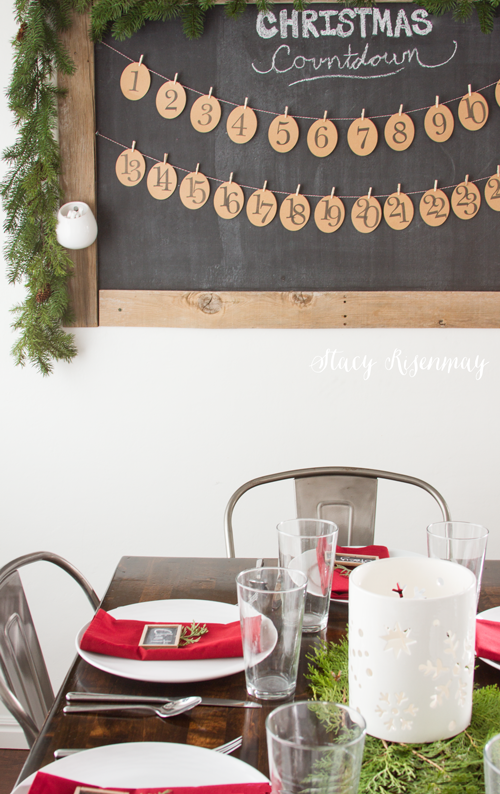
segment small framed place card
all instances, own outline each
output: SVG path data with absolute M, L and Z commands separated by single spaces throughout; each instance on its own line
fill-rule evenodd
M 376 555 L 355 554 L 347 553 L 337 553 L 335 560 L 335 565 L 341 565 L 347 568 L 354 568 L 362 564 L 373 561 L 378 560 L 380 556 Z
M 159 647 L 178 648 L 181 638 L 182 624 L 145 624 L 143 632 L 139 644 L 140 647 L 151 648 Z
M 124 794 L 123 790 L 119 791 L 110 789 L 98 788 L 89 787 L 85 786 L 77 786 L 74 791 L 74 794 Z

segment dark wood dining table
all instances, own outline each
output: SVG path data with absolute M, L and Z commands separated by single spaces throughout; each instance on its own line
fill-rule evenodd
M 244 672 L 214 680 L 187 684 L 151 683 L 122 678 L 99 670 L 77 657 L 64 682 L 36 742 L 32 748 L 20 776 L 21 780 L 54 760 L 53 753 L 56 748 L 88 748 L 117 743 L 146 741 L 184 743 L 213 748 L 242 734 L 242 746 L 234 755 L 268 775 L 265 718 L 278 703 L 268 702 L 260 709 L 199 706 L 184 714 L 165 720 L 155 717 L 94 714 L 63 715 L 65 696 L 68 691 L 78 691 L 165 696 L 203 695 L 209 697 L 247 699 Z M 242 570 L 255 567 L 256 559 L 184 558 L 170 558 L 125 556 L 120 560 L 102 603 L 103 609 L 107 610 L 133 603 L 164 599 L 202 599 L 236 604 L 235 576 Z M 310 695 L 306 676 L 308 665 L 307 656 L 321 640 L 338 641 L 347 628 L 348 604 L 331 602 L 328 629 L 319 635 L 302 635 L 300 663 L 295 699 L 307 699 Z M 487 561 L 485 565 L 479 611 L 500 605 L 500 561 Z M 500 682 L 500 671 L 478 660 L 474 681 L 482 685 Z M 265 565 L 275 564 L 275 560 L 264 560 Z

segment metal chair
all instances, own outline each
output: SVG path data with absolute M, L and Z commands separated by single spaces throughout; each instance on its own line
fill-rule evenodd
M 225 530 L 226 552 L 228 557 L 235 557 L 232 522 L 233 512 L 236 504 L 243 494 L 251 489 L 264 484 L 290 479 L 295 480 L 295 488 L 298 517 L 310 518 L 316 517 L 333 521 L 339 526 L 338 545 L 368 545 L 373 543 L 375 522 L 378 479 L 392 480 L 416 486 L 428 492 L 439 505 L 444 520 L 450 520 L 449 509 L 444 499 L 438 491 L 425 481 L 406 475 L 372 469 L 344 467 L 322 467 L 292 470 L 268 475 L 256 478 L 240 486 L 231 497 L 227 505 L 225 515 Z
M 80 585 L 95 611 L 101 601 L 91 586 L 79 571 L 67 561 L 58 555 L 48 552 L 38 552 L 19 557 L 0 569 L 0 667 L 3 675 L 0 679 L 0 700 L 12 714 L 20 724 L 24 732 L 29 746 L 32 746 L 54 701 L 54 694 L 19 574 L 17 569 L 40 560 L 50 562 L 65 570 Z

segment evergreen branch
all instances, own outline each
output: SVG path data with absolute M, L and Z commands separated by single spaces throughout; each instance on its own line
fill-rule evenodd
M 204 20 L 205 14 L 198 2 L 198 0 L 187 0 L 182 6 L 181 15 L 184 33 L 188 39 L 193 40 L 201 37 L 204 27 Z
M 188 627 L 182 627 L 179 645 L 180 648 L 198 642 L 202 636 L 208 632 L 206 625 L 197 624 L 195 621 Z

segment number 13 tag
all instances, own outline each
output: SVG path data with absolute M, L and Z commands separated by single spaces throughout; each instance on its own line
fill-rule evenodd
M 137 185 L 142 179 L 146 170 L 146 164 L 143 156 L 136 148 L 130 148 L 123 151 L 119 156 L 116 161 L 115 169 L 117 177 L 122 184 L 128 187 Z

